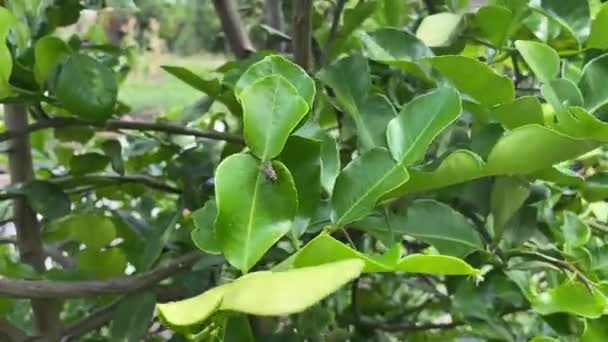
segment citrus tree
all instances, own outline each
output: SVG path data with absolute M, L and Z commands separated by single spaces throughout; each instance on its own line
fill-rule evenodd
M 4 130 L 0 136 L 11 182 L 0 194 L 3 221 L 16 230 L 5 229 L 0 248 L 0 336 L 7 341 L 184 341 L 438 341 L 461 340 L 506 341 L 607 341 L 607 301 L 608 165 L 603 143 L 608 141 L 608 89 L 603 84 L 608 72 L 608 6 L 596 1 L 528 0 L 495 0 L 477 9 L 465 1 L 307 0 L 285 2 L 281 8 L 291 24 L 262 25 L 272 47 L 280 46 L 284 53 L 252 46 L 234 1 L 212 1 L 236 59 L 203 76 L 179 65 L 165 65 L 163 70 L 201 92 L 201 100 L 147 121 L 135 116 L 117 99 L 121 81 L 128 74 L 130 52 L 91 37 L 60 39 L 55 29 L 75 23 L 82 8 L 135 8 L 131 1 L 7 1 L 0 2 L 0 100 L 4 105 Z

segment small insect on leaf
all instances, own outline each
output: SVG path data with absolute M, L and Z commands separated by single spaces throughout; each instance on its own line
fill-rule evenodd
M 263 171 L 266 178 L 268 180 L 273 183 L 277 181 L 278 181 L 278 176 L 272 165 L 273 164 L 269 161 L 268 161 L 263 164 Z

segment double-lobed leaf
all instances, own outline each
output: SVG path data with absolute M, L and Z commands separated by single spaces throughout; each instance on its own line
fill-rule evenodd
M 280 161 L 266 162 L 261 162 L 251 155 L 242 153 L 233 155 L 223 160 L 217 169 L 215 178 L 216 192 L 217 216 L 215 222 L 215 236 L 222 252 L 230 264 L 245 273 L 263 256 L 268 249 L 291 229 L 297 210 L 297 194 L 293 179 L 288 169 Z

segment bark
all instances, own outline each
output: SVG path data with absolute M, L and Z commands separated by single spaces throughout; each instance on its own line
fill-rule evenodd
M 17 237 L 17 246 L 19 250 L 21 260 L 30 265 L 39 272 L 45 272 L 44 262 L 46 255 L 42 241 L 39 223 L 36 218 L 36 214 L 29 205 L 25 197 L 21 196 L 13 200 L 13 221 L 15 225 Z M 8 158 L 10 175 L 12 184 L 28 182 L 34 179 L 33 166 L 29 135 L 15 137 L 10 141 Z M 34 318 L 39 335 L 43 336 L 45 341 L 58 341 L 61 333 L 61 322 L 59 318 L 60 303 L 54 300 L 44 299 L 32 299 L 31 302 Z M 22 131 L 28 127 L 28 114 L 24 105 L 5 105 L 5 125 L 7 131 Z
M 293 12 L 293 43 L 294 59 L 296 63 L 309 73 L 313 71 L 312 40 L 312 12 L 313 0 L 295 0 Z
M 282 8 L 282 0 L 266 0 L 265 5 L 265 21 L 267 25 L 273 28 L 278 31 L 283 32 L 285 28 L 284 21 L 284 14 Z M 280 52 L 284 51 L 285 43 L 273 37 L 269 37 L 268 42 L 268 47 L 276 50 Z
M 245 58 L 255 50 L 245 29 L 238 12 L 236 4 L 234 0 L 213 0 L 213 2 L 216 12 L 220 19 L 222 26 L 224 32 L 232 51 L 236 57 L 240 59 Z

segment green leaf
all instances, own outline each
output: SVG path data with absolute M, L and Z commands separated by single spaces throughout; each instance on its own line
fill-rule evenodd
M 328 56 L 332 58 L 341 53 L 352 33 L 364 23 L 378 9 L 380 1 L 374 0 L 369 1 L 360 2 L 354 7 L 345 9 L 343 17 L 343 24 L 340 28 L 332 48 L 331 51 L 327 52 Z
M 270 247 L 289 231 L 293 224 L 297 208 L 297 195 L 293 179 L 289 171 L 282 163 L 277 161 L 264 165 L 250 155 L 244 154 L 235 154 L 223 160 L 217 169 L 215 181 L 216 189 L 217 217 L 215 223 L 216 238 L 226 259 L 233 265 L 245 273 L 263 256 Z
M 87 248 L 87 249 L 80 251 L 76 257 L 76 262 L 78 266 L 78 269 L 99 279 L 105 279 L 119 276 L 124 274 L 124 271 L 127 265 L 126 257 L 120 249 L 116 248 L 112 248 L 101 251 Z
M 66 217 L 55 223 L 57 230 L 67 235 L 65 239 L 77 241 L 86 245 L 89 250 L 98 250 L 110 244 L 116 236 L 116 228 L 113 222 L 109 217 L 93 214 L 74 214 Z
M 588 62 L 583 69 L 579 87 L 583 95 L 585 107 L 588 111 L 592 113 L 608 103 L 608 89 L 606 89 L 604 81 L 608 75 L 608 54 L 604 54 Z
M 163 65 L 162 68 L 170 74 L 178 79 L 194 88 L 206 94 L 211 98 L 222 103 L 234 114 L 240 116 L 242 113 L 242 109 L 235 96 L 233 91 L 229 89 L 225 89 L 217 78 L 206 79 L 196 74 L 190 70 L 184 67 Z
M 558 18 L 558 21 L 569 28 L 578 37 L 580 41 L 584 41 L 588 37 L 590 30 L 589 26 L 590 20 L 590 13 L 588 1 L 573 1 L 551 0 L 542 0 L 542 8 L 550 14 Z
M 492 106 L 498 104 L 512 101 L 515 95 L 513 81 L 508 77 L 497 73 L 488 65 L 474 58 L 455 55 L 447 55 L 428 59 L 433 66 L 457 88 L 485 106 Z
M 599 11 L 596 15 L 591 27 L 591 32 L 586 44 L 588 48 L 604 49 L 608 49 L 608 37 L 605 33 L 606 27 L 608 27 L 608 4 L 604 3 Z
M 113 170 L 119 174 L 123 175 L 125 173 L 123 157 L 122 156 L 122 145 L 118 140 L 114 139 L 110 139 L 103 142 L 101 147 L 107 157 L 108 156 L 110 159 L 111 165 Z
M 427 70 L 416 62 L 420 59 L 433 56 L 433 52 L 421 41 L 414 35 L 407 31 L 391 28 L 383 28 L 368 33 L 362 32 L 359 37 L 370 59 L 382 63 L 396 67 L 407 73 L 411 73 L 425 80 L 429 79 Z
M 342 171 L 336 181 L 331 201 L 332 207 L 331 217 L 334 224 L 339 227 L 362 218 L 372 210 L 382 195 L 407 181 L 409 177 L 407 170 L 393 161 L 388 150 L 377 148 L 369 151 L 349 163 Z
M 590 240 L 591 232 L 589 226 L 580 219 L 578 215 L 570 211 L 564 211 L 563 216 L 563 223 L 561 228 L 564 236 L 565 241 L 569 248 L 573 248 L 580 247 L 586 244 Z
M 423 273 L 441 275 L 478 275 L 480 271 L 472 267 L 463 260 L 450 256 L 414 254 L 401 258 L 402 249 L 400 245 L 396 244 L 382 255 L 378 255 L 371 256 L 361 253 L 339 241 L 327 234 L 320 234 L 298 251 L 293 262 L 293 268 L 307 267 L 325 264 L 342 260 L 357 259 L 362 261 L 366 264 L 362 272 L 366 273 L 375 272 L 402 272 Z
M 111 68 L 100 62 L 86 55 L 78 54 L 71 54 L 63 64 L 56 84 L 54 88 L 55 94 L 65 109 L 71 112 L 71 113 L 84 119 L 97 120 L 104 120 L 112 116 L 116 104 L 118 88 L 114 74 Z
M 506 224 L 521 207 L 530 194 L 529 185 L 520 179 L 513 177 L 497 177 L 492 188 L 490 204 L 493 221 L 495 239 L 500 239 Z
M 479 275 L 480 271 L 474 268 L 461 259 L 452 256 L 436 255 L 410 254 L 401 260 L 396 267 L 396 271 L 402 271 L 414 273 L 420 273 L 438 275 Z
M 511 102 L 502 104 L 492 109 L 492 113 L 501 124 L 506 128 L 512 130 L 518 127 L 530 124 L 536 124 L 543 125 L 544 121 L 543 112 L 541 104 L 537 97 L 533 96 L 524 96 L 517 98 Z
M 106 168 L 111 161 L 110 157 L 97 153 L 84 153 L 86 154 L 74 155 L 70 160 L 70 173 L 76 175 L 80 175 L 102 171 Z
M 336 140 L 330 136 L 324 133 L 321 138 L 321 183 L 326 193 L 331 194 L 340 171 L 341 165 L 339 153 L 338 144 Z
M 167 323 L 174 326 L 187 326 L 199 323 L 203 321 L 216 310 L 227 311 L 233 311 L 262 316 L 281 316 L 300 312 L 320 301 L 359 275 L 364 266 L 363 262 L 359 260 L 346 260 L 317 266 L 301 268 L 282 272 L 273 272 L 265 271 L 248 274 L 232 282 L 207 291 L 198 296 L 182 301 L 158 305 L 159 312 Z
M 522 41 L 520 40 L 515 42 L 515 46 L 532 71 L 542 83 L 548 83 L 557 77 L 559 72 L 560 60 L 556 51 L 552 48 L 542 43 L 531 41 Z
M 12 93 L 9 81 L 11 75 L 13 64 L 12 57 L 9 49 L 5 42 L 10 28 L 16 21 L 13 15 L 4 7 L 0 7 L 0 100 L 8 96 Z
M 379 95 L 369 95 L 371 84 L 369 66 L 366 60 L 361 55 L 354 55 L 342 59 L 323 69 L 319 74 L 319 78 L 335 92 L 337 102 L 353 119 L 357 128 L 358 146 L 361 154 L 375 147 L 386 147 L 386 141 L 385 130 L 388 123 L 396 115 L 393 107 L 386 97 Z
M 484 249 L 482 241 L 473 224 L 466 219 L 463 215 L 444 204 L 431 200 L 418 200 L 408 207 L 405 223 L 405 233 L 415 238 L 428 243 L 434 247 L 442 254 L 458 257 L 463 257 L 475 251 Z
M 243 105 L 244 134 L 246 142 L 254 154 L 264 161 L 272 159 L 280 154 L 290 134 L 307 113 L 309 108 L 306 102 L 298 93 L 297 89 L 283 77 L 278 75 L 271 75 L 261 79 L 246 88 L 237 96 Z
M 61 62 L 71 54 L 71 49 L 68 44 L 59 38 L 54 36 L 45 36 L 36 42 L 34 53 L 35 58 L 34 73 L 37 83 L 43 85 L 48 80 L 51 73 Z
M 531 339 L 530 342 L 558 342 L 560 341 L 556 339 L 551 337 L 542 336 L 538 336 Z
M 506 7 L 494 5 L 488 5 L 480 8 L 475 15 L 474 23 L 478 26 L 484 37 L 496 47 L 502 47 L 505 41 L 509 36 L 514 18 L 513 12 Z
M 292 229 L 296 237 L 302 235 L 316 211 L 321 198 L 321 146 L 319 142 L 314 140 L 304 138 L 297 136 L 292 136 L 288 140 L 282 153 L 278 159 L 291 171 L 297 192 L 298 204 L 298 209 Z
M 444 47 L 450 45 L 454 40 L 460 31 L 460 26 L 462 19 L 461 15 L 447 12 L 440 13 L 426 16 L 422 21 L 416 32 L 416 36 L 427 46 L 432 47 Z
M 441 88 L 415 98 L 404 107 L 396 118 L 390 121 L 387 128 L 387 140 L 392 156 L 400 165 L 409 166 L 421 160 L 430 144 L 444 129 L 458 118 L 462 109 L 460 97 L 456 91 L 450 88 Z
M 608 317 L 605 316 L 598 319 L 592 320 L 587 320 L 587 323 L 585 331 L 580 340 L 582 342 L 602 342 L 608 340 Z
M 256 342 L 250 325 L 249 320 L 247 315 L 239 314 L 229 314 L 224 323 L 223 332 L 224 332 L 222 342 Z
M 22 187 L 19 191 L 24 194 L 33 210 L 50 220 L 62 217 L 69 213 L 71 208 L 71 202 L 69 196 L 58 186 L 49 182 L 36 180 L 29 183 Z
M 133 294 L 121 301 L 114 314 L 110 330 L 110 334 L 112 341 L 123 342 L 137 342 L 142 340 L 148 331 L 148 328 L 153 317 L 156 303 L 156 297 L 154 293 L 149 291 Z
M 527 125 L 518 128 L 508 133 L 496 143 L 488 157 L 487 170 L 488 174 L 505 174 L 509 175 L 526 174 L 552 166 L 562 161 L 574 158 L 595 148 L 598 144 L 587 140 L 578 140 L 543 126 L 535 125 Z M 524 158 L 512 158 L 516 155 L 527 156 Z
M 603 314 L 607 304 L 607 298 L 598 290 L 594 288 L 592 292 L 584 285 L 581 282 L 567 281 L 558 286 L 547 291 L 539 294 L 532 299 L 532 307 L 534 311 L 542 315 L 547 315 L 560 312 L 573 314 L 587 318 L 598 318 Z
M 217 216 L 217 209 L 215 200 L 208 200 L 203 207 L 193 212 L 192 217 L 195 227 L 195 228 L 191 233 L 191 237 L 195 245 L 204 252 L 211 254 L 220 254 L 221 250 L 215 234 L 214 224 Z
M 268 76 L 278 75 L 281 76 L 294 86 L 299 94 L 307 103 L 311 108 L 315 94 L 315 86 L 314 82 L 302 68 L 279 55 L 272 55 L 266 57 L 260 61 L 250 66 L 240 78 L 235 86 L 235 93 L 242 93 L 248 87 L 254 84 L 259 80 Z

